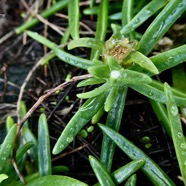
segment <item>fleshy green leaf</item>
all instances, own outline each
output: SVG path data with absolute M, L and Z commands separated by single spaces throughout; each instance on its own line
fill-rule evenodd
M 89 160 L 92 168 L 101 186 L 115 186 L 115 185 L 112 179 L 107 172 L 103 167 L 99 161 L 95 158 L 93 156 L 89 156 Z
M 7 161 L 13 150 L 15 138 L 16 136 L 17 126 L 15 123 L 11 128 L 10 130 L 6 136 L 2 144 L 1 143 L 0 154 L 0 172 L 2 172 L 7 163 Z
M 79 38 L 81 39 L 77 39 L 72 41 L 68 44 L 68 49 L 70 50 L 77 47 L 85 47 L 92 48 L 98 50 L 102 53 L 102 52 L 104 48 L 104 43 L 101 41 L 97 40 L 94 38 Z
M 145 56 L 141 53 L 137 51 L 133 52 L 132 52 L 130 56 L 131 61 L 139 65 L 143 68 L 146 69 L 155 74 L 158 74 L 159 72 L 155 65 L 153 63 L 149 58 Z
M 102 106 L 104 103 L 105 99 L 105 95 L 103 94 L 99 96 L 94 98 L 91 98 L 85 102 L 82 106 L 71 119 L 63 131 L 61 135 L 55 145 L 53 149 L 53 154 L 57 154 L 61 152 L 63 150 L 72 142 L 75 137 L 83 127 L 97 112 Z
M 103 93 L 109 89 L 112 85 L 110 82 L 107 82 L 105 83 L 97 88 L 96 88 L 91 91 L 79 94 L 77 94 L 77 98 L 78 97 L 82 99 L 85 99 L 95 97 Z
M 184 182 L 186 185 L 186 157 L 185 159 L 186 153 L 186 141 L 184 136 L 182 127 L 181 122 L 179 116 L 178 109 L 175 102 L 173 95 L 170 89 L 170 87 L 166 82 L 165 85 L 165 89 L 166 103 L 168 114 L 170 125 L 171 130 L 172 138 L 174 145 L 176 153 L 177 158 L 178 160 L 179 166 L 182 176 Z
M 34 186 L 38 185 L 39 186 L 51 186 L 52 183 L 52 186 L 88 186 L 87 184 L 80 181 L 76 179 L 69 177 L 65 176 L 49 175 L 50 176 L 45 176 L 38 178 L 31 182 L 32 183 L 27 184 L 27 186 Z
M 78 87 L 80 87 L 85 86 L 98 84 L 105 83 L 106 80 L 95 78 L 90 78 L 85 80 L 84 80 L 78 83 L 77 86 Z
M 39 118 L 38 127 L 38 160 L 39 172 L 40 176 L 44 176 L 52 174 L 51 165 L 51 160 L 50 147 L 50 143 L 48 127 L 47 119 L 45 114 L 41 114 Z
M 167 175 L 166 173 L 161 170 L 159 166 L 152 161 L 142 150 L 137 147 L 131 142 L 121 135 L 113 130 L 103 125 L 99 125 L 102 131 L 112 139 L 120 149 L 128 155 L 131 159 L 136 160 L 140 158 L 144 159 L 146 163 L 145 164 L 141 169 L 145 174 L 151 181 L 153 183 L 156 185 L 167 185 L 171 186 L 175 185 L 172 181 Z
M 4 180 L 8 178 L 8 175 L 4 174 L 0 174 L 0 183 Z
M 78 39 L 79 37 L 79 15 L 80 17 L 79 13 L 80 15 L 79 10 L 79 0 L 69 0 L 68 5 L 68 15 L 69 19 L 68 20 L 70 32 L 73 39 Z

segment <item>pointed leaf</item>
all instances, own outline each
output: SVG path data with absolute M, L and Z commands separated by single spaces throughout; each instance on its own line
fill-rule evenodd
M 110 82 L 107 82 L 105 83 L 97 88 L 96 88 L 91 91 L 79 94 L 77 94 L 77 98 L 78 97 L 82 99 L 85 99 L 95 97 L 103 93 L 107 90 L 112 86 Z
M 172 181 L 167 175 L 166 173 L 161 170 L 159 166 L 152 161 L 142 150 L 137 147 L 131 142 L 118 133 L 111 129 L 103 125 L 99 125 L 102 131 L 112 139 L 120 149 L 128 155 L 131 159 L 136 160 L 140 158 L 144 159 L 146 163 L 145 164 L 141 169 L 152 182 L 153 183 L 156 185 L 167 185 L 171 186 L 175 185 Z
M 186 157 L 185 159 L 186 153 L 186 140 L 184 136 L 181 122 L 179 116 L 178 109 L 175 102 L 173 95 L 170 89 L 170 87 L 166 82 L 164 86 L 165 88 L 166 104 L 167 108 L 170 125 L 171 130 L 172 138 L 174 145 L 176 153 L 176 155 L 178 160 L 179 166 L 182 176 L 184 182 L 186 185 Z
M 30 183 L 27 184 L 27 186 L 37 186 L 35 185 L 42 186 L 51 186 L 52 183 L 52 186 L 88 186 L 87 184 L 80 181 L 76 179 L 70 177 L 64 176 L 50 175 L 48 176 L 44 176 L 36 179 Z
M 112 179 L 107 172 L 103 167 L 99 161 L 95 158 L 93 156 L 89 156 L 89 160 L 92 168 L 101 186 L 115 186 L 115 185 Z
M 106 80 L 95 78 L 91 78 L 84 80 L 78 83 L 77 86 L 78 87 L 86 86 L 90 85 L 94 85 L 98 84 L 105 83 Z
M 11 154 L 13 150 L 15 138 L 16 136 L 17 126 L 15 123 L 11 128 L 7 135 L 6 136 L 2 144 L 1 143 L 0 154 L 0 172 L 2 172 L 5 167 L 7 163 L 7 161 Z
M 158 74 L 159 72 L 158 70 L 151 60 L 147 57 L 142 54 L 142 53 L 135 51 L 136 52 L 132 52 L 130 56 L 130 58 L 132 61 L 133 62 L 139 65 L 143 68 L 146 69 L 155 74 Z
M 104 45 L 102 41 L 97 40 L 94 38 L 79 38 L 81 39 L 77 39 L 72 41 L 68 44 L 68 50 L 70 50 L 77 47 L 82 47 L 93 48 L 100 51 L 102 54 L 103 48 L 104 50 Z
M 82 106 L 71 119 L 63 131 L 61 135 L 55 145 L 53 149 L 53 154 L 57 154 L 64 150 L 73 140 L 75 137 L 79 132 L 97 112 L 102 106 L 105 100 L 105 95 L 103 94 L 97 97 L 93 98 L 92 98 L 86 101 Z
M 38 127 L 38 160 L 39 172 L 40 176 L 43 176 L 52 174 L 51 163 L 50 145 L 50 143 L 48 127 L 47 119 L 45 114 L 41 114 L 39 118 Z

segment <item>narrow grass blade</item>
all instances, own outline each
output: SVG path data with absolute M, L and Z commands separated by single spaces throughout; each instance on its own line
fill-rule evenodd
M 96 28 L 96 35 L 95 37 L 97 40 L 104 41 L 106 36 L 107 31 L 108 19 L 108 5 L 109 1 L 107 0 L 102 0 L 100 4 L 98 14 L 98 18 Z M 100 52 L 97 50 L 93 49 L 91 52 L 91 59 L 97 59 L 99 56 Z
M 41 114 L 39 118 L 38 127 L 38 160 L 39 172 L 40 176 L 52 175 L 51 162 L 50 145 L 50 143 L 48 127 L 47 119 L 45 114 Z
M 142 37 L 139 43 L 139 51 L 143 53 L 145 55 L 149 54 L 149 53 L 153 48 L 158 41 L 168 30 L 175 22 L 186 9 L 186 1 L 184 0 L 171 0 L 158 15 L 148 28 Z
M 175 102 L 173 95 L 170 89 L 170 87 L 166 82 L 165 85 L 165 89 L 166 103 L 170 125 L 171 130 L 172 138 L 174 145 L 176 153 L 176 155 L 178 160 L 179 166 L 182 176 L 184 184 L 186 185 L 186 141 L 184 136 L 182 127 L 181 122 L 179 116 L 178 109 Z
M 101 54 L 104 48 L 104 43 L 101 41 L 97 40 L 94 38 L 79 38 L 81 39 L 77 39 L 72 41 L 68 44 L 68 50 L 70 50 L 77 47 L 83 47 L 92 48 L 100 51 Z
M 102 131 L 112 139 L 120 149 L 128 155 L 131 159 L 136 160 L 140 158 L 144 159 L 146 163 L 145 164 L 141 169 L 145 174 L 151 181 L 153 183 L 156 185 L 167 186 L 171 186 L 175 185 L 172 181 L 167 175 L 167 174 L 162 171 L 159 166 L 152 161 L 142 150 L 137 147 L 131 142 L 118 133 L 108 127 L 107 127 L 103 125 L 99 125 Z
M 112 107 L 107 116 L 106 124 L 109 128 L 110 127 L 116 131 L 118 131 L 120 127 L 122 117 L 125 104 L 126 97 L 127 93 L 127 87 L 120 87 L 118 91 L 118 94 L 114 103 Z M 101 157 L 100 155 L 101 162 L 104 167 L 107 171 L 108 172 L 110 172 L 112 167 L 113 158 L 115 151 L 115 145 L 113 141 L 106 135 L 103 135 L 101 151 Z
M 43 18 L 46 18 L 54 14 L 60 10 L 61 10 L 67 6 L 68 2 L 68 0 L 61 0 L 63 1 L 59 1 L 51 7 L 43 12 L 41 15 Z M 17 34 L 19 34 L 28 29 L 34 26 L 38 23 L 39 23 L 39 20 L 35 18 L 33 19 L 32 20 L 25 23 L 17 28 L 15 29 L 17 30 L 15 30 Z
M 38 185 L 39 186 L 51 186 L 52 183 L 52 186 L 88 186 L 87 184 L 80 181 L 76 179 L 69 177 L 65 176 L 49 175 L 48 176 L 44 176 L 36 179 L 32 182 L 26 185 L 29 186 L 34 186 Z
M 86 125 L 102 106 L 104 103 L 105 99 L 105 95 L 103 94 L 97 97 L 93 98 L 92 98 L 86 101 L 82 106 L 71 119 L 63 131 L 55 145 L 52 152 L 54 153 L 52 154 L 57 154 L 64 150 L 73 140 L 75 137 L 84 126 L 85 125 Z
M 126 186 L 136 186 L 137 179 L 137 175 L 135 174 L 131 176 L 127 181 L 125 185 Z
M 0 154 L 0 174 L 6 166 L 8 158 L 9 158 L 13 150 L 15 138 L 16 136 L 17 126 L 15 123 L 11 128 L 9 132 L 7 134 L 2 144 L 1 143 Z
M 108 173 L 103 167 L 101 163 L 95 158 L 93 156 L 89 156 L 89 160 L 92 168 L 101 186 L 115 186 L 115 185 L 112 179 Z
M 69 25 L 70 33 L 73 39 L 78 39 L 79 37 L 79 15 L 80 17 L 79 8 L 79 0 L 69 0 L 68 5 L 68 15 L 69 21 L 68 19 Z
M 160 0 L 162 1 L 157 0 L 153 0 L 150 2 L 140 10 L 138 14 L 130 21 L 126 22 L 127 21 L 123 21 L 123 24 L 121 25 L 125 26 L 121 29 L 120 33 L 125 35 L 126 34 L 131 32 L 141 25 L 143 23 L 150 17 L 160 9 L 165 6 L 168 1 L 169 0 Z M 124 20 L 124 15 L 123 14 L 123 18 Z M 126 10 L 125 8 L 124 11 Z
M 31 142 L 35 145 L 30 149 L 30 153 L 29 154 L 32 160 L 33 161 L 34 161 L 37 167 L 38 163 L 38 153 L 35 152 L 38 152 L 38 142 L 36 138 L 29 128 L 25 127 L 22 129 L 22 132 L 23 136 L 27 143 L 30 142 Z

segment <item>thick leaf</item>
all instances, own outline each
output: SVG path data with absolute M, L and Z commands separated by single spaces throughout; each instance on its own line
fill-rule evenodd
M 152 85 L 148 84 L 143 84 L 139 85 L 129 85 L 129 87 L 142 94 L 149 98 L 162 103 L 165 103 L 166 101 L 165 95 L 163 91 L 159 89 L 153 87 Z M 186 106 L 186 99 L 185 97 L 175 96 L 174 97 L 175 101 L 177 106 Z
M 24 101 L 21 101 L 20 104 L 19 113 L 20 111 L 20 119 L 21 119 L 26 115 L 27 111 L 26 105 Z M 25 121 L 23 126 L 26 127 L 28 127 L 28 120 Z
M 6 120 L 6 128 L 7 134 L 9 132 L 11 128 L 15 123 L 12 117 L 10 116 L 8 116 Z
M 30 150 L 29 156 L 30 154 L 32 161 L 34 161 L 37 166 L 38 162 L 38 153 L 35 152 L 38 152 L 38 142 L 36 138 L 30 129 L 26 127 L 25 126 L 22 130 L 22 132 L 23 136 L 27 143 L 28 142 L 32 142 L 34 145 Z
M 96 35 L 95 37 L 97 40 L 104 41 L 106 36 L 108 23 L 108 8 L 109 0 L 102 0 L 99 6 L 98 17 L 96 28 Z M 100 52 L 97 50 L 93 49 L 91 52 L 91 59 L 95 59 L 99 58 L 99 56 Z
M 53 53 L 60 59 L 65 62 L 69 64 L 83 69 L 87 69 L 87 68 L 95 65 L 96 64 L 98 63 L 94 62 L 93 62 L 89 60 L 78 57 L 75 56 L 68 53 L 63 50 L 59 49 L 55 43 L 34 32 L 28 31 L 25 32 L 32 38 L 44 45 L 51 49 L 52 49 Z
M 119 185 L 120 184 L 133 174 L 145 164 L 145 161 L 142 159 L 138 159 L 140 160 L 134 160 L 124 166 L 121 167 L 115 171 L 111 174 L 112 179 L 116 185 Z M 100 186 L 100 184 L 98 183 L 93 186 Z
M 75 137 L 79 132 L 91 119 L 98 111 L 102 106 L 105 100 L 105 95 L 103 94 L 97 97 L 88 99 L 76 113 L 71 119 L 63 131 L 61 135 L 55 145 L 53 149 L 53 154 L 57 154 L 64 150 L 73 140 Z
M 52 186 L 50 185 L 55 186 L 88 186 L 87 184 L 73 178 L 72 178 L 65 176 L 49 175 L 50 176 L 45 176 L 38 178 L 32 182 L 26 185 L 29 186 L 37 186 L 35 185 L 42 186 Z
M 117 81 L 120 85 L 131 84 L 140 84 L 141 87 L 141 84 L 148 84 L 152 82 L 152 79 L 147 75 L 143 73 L 138 72 L 126 69 L 124 69 L 126 70 L 122 69 L 121 74 Z
M 15 123 L 11 128 L 7 135 L 6 136 L 2 144 L 1 143 L 0 154 L 0 172 L 2 172 L 5 167 L 7 163 L 7 161 L 13 150 L 15 138 L 16 136 L 17 126 Z
M 39 172 L 40 176 L 50 175 L 52 174 L 51 165 L 51 160 L 50 147 L 50 143 L 48 127 L 47 119 L 45 114 L 41 114 L 39 118 L 38 127 L 38 160 Z
M 78 39 L 79 37 L 79 15 L 80 17 L 79 8 L 79 0 L 69 0 L 68 5 L 68 19 L 69 17 L 68 21 L 69 25 L 70 33 L 73 39 Z
M 8 178 L 8 175 L 4 174 L 0 174 L 0 183 L 4 180 Z
M 122 117 L 125 104 L 126 97 L 127 93 L 127 87 L 119 87 L 118 93 L 114 103 L 112 106 L 112 107 L 108 113 L 106 123 L 106 125 L 110 127 L 116 131 L 118 131 L 120 127 Z M 103 135 L 101 151 L 101 157 L 100 157 L 102 165 L 103 165 L 106 170 L 110 173 L 112 166 L 114 153 L 115 151 L 115 144 L 107 135 Z
M 175 22 L 186 9 L 186 1 L 184 0 L 171 0 L 158 15 L 148 28 L 142 37 L 139 43 L 139 51 L 146 55 L 150 52 L 158 41 L 168 30 Z
M 136 186 L 137 178 L 136 174 L 135 174 L 131 176 L 127 181 L 125 185 L 126 186 Z
M 133 62 L 137 64 L 143 68 L 146 69 L 155 74 L 158 74 L 159 72 L 155 65 L 153 63 L 149 58 L 145 56 L 141 53 L 137 51 L 136 52 L 132 52 L 132 55 L 131 53 L 130 58 L 132 61 Z
M 165 4 L 169 1 L 165 0 L 153 0 L 151 1 L 139 11 L 139 12 L 131 21 L 127 22 L 129 24 L 126 24 L 126 22 L 123 22 L 123 26 L 124 26 L 121 30 L 120 32 L 125 35 L 125 34 L 129 33 L 134 30 L 144 22 L 156 12 L 164 6 L 165 6 Z
M 82 99 L 92 98 L 104 93 L 105 92 L 109 89 L 111 89 L 109 88 L 113 85 L 109 82 L 107 82 L 105 83 L 97 88 L 96 88 L 91 91 L 79 94 L 77 94 L 77 98 L 78 97 Z
M 77 47 L 86 47 L 95 49 L 100 51 L 101 52 L 103 51 L 104 47 L 104 43 L 101 41 L 97 40 L 94 38 L 79 38 L 81 39 L 77 39 L 72 41 L 68 44 L 68 49 L 70 50 Z
M 115 186 L 114 182 L 113 181 L 109 175 L 107 171 L 106 171 L 98 160 L 92 156 L 89 156 L 89 160 L 92 168 L 101 186 Z
M 186 186 L 186 157 L 186 142 L 185 137 L 183 133 L 182 125 L 179 116 L 178 109 L 175 102 L 173 95 L 170 89 L 170 87 L 166 82 L 165 84 L 165 89 L 166 103 L 168 114 L 170 125 L 171 130 L 172 138 L 174 145 L 179 165 L 180 170 L 182 175 L 183 180 Z
M 99 125 L 102 131 L 112 139 L 120 149 L 128 155 L 131 159 L 136 160 L 141 158 L 145 160 L 145 165 L 141 168 L 142 170 L 145 174 L 151 181 L 153 183 L 156 185 L 167 186 L 171 186 L 175 185 L 172 181 L 167 175 L 166 173 L 161 170 L 159 166 L 152 161 L 142 150 L 137 147 L 131 142 L 121 135 L 113 130 L 103 125 Z
M 86 86 L 91 85 L 93 85 L 105 83 L 106 80 L 95 78 L 90 78 L 85 80 L 84 80 L 78 83 L 77 86 L 78 87 Z

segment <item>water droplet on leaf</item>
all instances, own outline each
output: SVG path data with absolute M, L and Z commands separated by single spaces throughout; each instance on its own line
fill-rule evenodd
M 73 137 L 67 137 L 66 141 L 70 143 L 71 142 L 73 141 Z
M 184 150 L 186 150 L 186 143 L 181 143 L 180 147 Z
M 178 131 L 177 135 L 179 139 L 182 139 L 183 138 L 183 134 L 179 132 Z
M 178 110 L 177 106 L 173 105 L 173 107 L 172 105 L 170 111 L 173 116 L 176 116 L 178 114 Z

